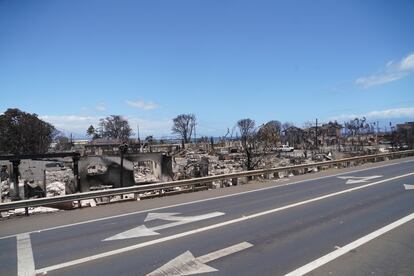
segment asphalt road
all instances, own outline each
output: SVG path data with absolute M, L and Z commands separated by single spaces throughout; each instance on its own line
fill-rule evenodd
M 130 205 L 116 204 L 118 209 L 127 206 L 125 215 L 101 215 L 95 220 L 84 220 L 80 222 L 69 218 L 81 213 L 72 212 L 0 222 L 8 230 L 0 231 L 0 275 L 31 275 L 37 274 L 66 275 L 169 275 L 185 275 L 206 272 L 212 275 L 284 275 L 291 272 L 295 275 L 306 273 L 314 275 L 372 275 L 414 275 L 414 243 L 414 189 L 404 185 L 414 185 L 414 158 L 397 160 L 392 163 L 379 163 L 370 168 L 357 167 L 343 171 L 337 170 L 327 175 L 316 174 L 283 182 L 272 183 L 243 190 L 241 186 L 233 192 L 221 194 L 216 191 L 200 192 L 189 196 L 183 201 L 183 197 L 173 197 L 158 200 L 159 205 L 144 209 L 136 207 L 144 202 L 135 202 L 135 211 Z M 46 229 L 27 225 L 22 230 L 25 220 L 49 225 L 56 228 Z M 95 213 L 106 212 L 109 207 L 92 208 Z M 161 205 L 162 200 L 170 202 L 170 206 Z M 53 219 L 60 223 L 52 224 Z M 204 192 L 205 198 L 199 198 Z M 86 209 L 81 212 L 91 212 Z

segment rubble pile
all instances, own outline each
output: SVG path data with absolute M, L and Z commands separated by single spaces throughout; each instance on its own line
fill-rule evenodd
M 47 197 L 59 196 L 60 195 L 65 195 L 66 193 L 65 183 L 57 181 L 54 182 L 46 184 L 46 187 Z
M 239 154 L 229 154 L 225 156 L 219 155 L 212 153 L 203 153 L 191 151 L 187 151 L 184 157 L 175 157 L 173 164 L 174 179 L 177 180 L 190 178 L 225 174 L 242 171 L 243 167 Z
M 210 156 L 209 161 L 209 175 L 217 175 L 226 174 L 243 171 L 243 165 L 240 159 L 238 158 L 233 158 L 236 156 L 234 156 L 229 159 L 219 160 L 222 159 L 216 156 Z
M 63 168 L 65 169 L 54 171 L 45 171 L 46 181 L 46 191 L 49 197 L 49 192 L 48 188 L 50 185 L 51 189 L 50 194 L 53 194 L 58 195 L 57 193 L 61 194 L 62 193 L 61 188 L 63 184 L 63 194 L 65 194 L 67 190 L 70 193 L 75 192 L 76 190 L 73 171 L 69 168 Z
M 88 176 L 89 175 L 98 175 L 106 173 L 107 169 L 107 167 L 105 165 L 101 164 L 90 164 L 87 169 Z
M 6 199 L 10 197 L 10 184 L 9 180 L 5 180 L 0 183 L 0 192 L 1 200 L 0 202 L 2 202 Z
M 174 180 L 187 179 L 197 177 L 212 176 L 240 172 L 245 170 L 245 157 L 241 149 L 234 146 L 227 148 L 222 148 L 209 151 L 209 152 L 199 148 L 191 148 L 181 151 L 179 155 L 175 155 L 173 161 L 173 166 Z M 280 167 L 303 164 L 311 164 L 316 161 L 311 159 L 311 155 L 306 156 L 302 150 L 298 150 L 294 152 L 284 153 L 271 153 L 264 155 L 257 165 L 256 169 L 260 169 Z M 329 155 L 322 155 L 323 160 L 328 160 L 332 157 Z M 281 177 L 285 176 L 281 172 Z M 314 170 L 310 169 L 309 172 Z
M 62 211 L 56 208 L 46 207 L 39 206 L 41 207 L 29 207 L 28 210 L 30 215 L 39 214 L 49 213 L 53 213 Z M 25 208 L 18 208 L 18 209 L 6 211 L 7 212 L 1 212 L 0 218 L 0 222 L 3 219 L 7 219 L 11 217 L 17 216 L 21 216 L 25 215 Z
M 134 165 L 134 179 L 136 183 L 145 182 L 154 182 L 158 181 L 157 177 L 154 175 L 150 168 L 143 166 Z

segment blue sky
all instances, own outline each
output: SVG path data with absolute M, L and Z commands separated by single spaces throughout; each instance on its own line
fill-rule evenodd
M 414 1 L 227 1 L 223 0 L 153 1 L 54 0 L 28 1 L 0 0 L 0 113 L 13 106 L 37 115 L 61 129 L 83 134 L 88 125 L 97 123 L 100 118 L 117 113 L 128 118 L 133 128 L 139 123 L 142 135 L 171 136 L 171 119 L 181 113 L 195 113 L 198 119 L 198 134 L 203 135 L 225 135 L 227 127 L 232 128 L 238 119 L 249 117 L 256 120 L 258 125 L 270 120 L 290 121 L 299 126 L 316 118 L 325 121 L 336 119 L 341 122 L 355 116 L 367 116 L 369 121 L 396 122 L 414 120 Z

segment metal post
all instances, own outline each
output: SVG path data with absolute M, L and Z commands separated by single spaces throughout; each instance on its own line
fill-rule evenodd
M 80 180 L 79 171 L 79 167 L 78 163 L 80 158 L 79 156 L 74 156 L 73 158 L 72 156 L 73 164 L 73 170 L 75 183 L 77 191 L 78 192 L 82 192 L 82 190 Z
M 124 165 L 123 167 L 124 154 L 128 152 L 128 145 L 125 143 L 119 146 L 121 160 L 120 165 L 120 187 L 123 187 L 123 177 Z
M 120 187 L 123 187 L 123 169 L 124 171 L 123 163 L 124 155 L 122 149 L 121 151 L 121 157 L 120 168 L 121 166 L 120 171 Z
M 318 119 L 316 119 L 315 136 L 315 147 L 317 151 L 318 149 Z
M 197 144 L 196 130 L 196 126 L 194 123 L 194 143 Z
M 18 159 L 14 159 L 16 160 L 11 160 L 13 167 L 14 185 L 14 189 L 16 194 L 14 198 L 14 200 L 20 200 L 19 183 L 19 170 L 20 160 Z

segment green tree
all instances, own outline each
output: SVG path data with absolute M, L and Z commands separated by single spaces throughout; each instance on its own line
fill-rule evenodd
M 88 133 L 86 134 L 90 137 L 94 138 L 96 136 L 96 132 L 94 126 L 92 125 L 90 125 L 86 132 Z
M 124 141 L 127 141 L 132 134 L 132 130 L 130 126 L 129 125 L 128 121 L 121 116 L 119 115 L 112 115 L 110 116 L 100 120 L 100 126 L 102 134 L 102 138 L 116 139 Z
M 47 152 L 55 134 L 56 136 L 56 130 L 54 126 L 38 118 L 38 115 L 24 112 L 18 109 L 7 109 L 0 117 L 0 152 L 11 154 L 30 154 L 43 153 Z
M 274 120 L 268 122 L 259 128 L 258 135 L 261 141 L 269 146 L 276 146 L 277 142 L 279 142 L 282 125 L 279 121 Z

